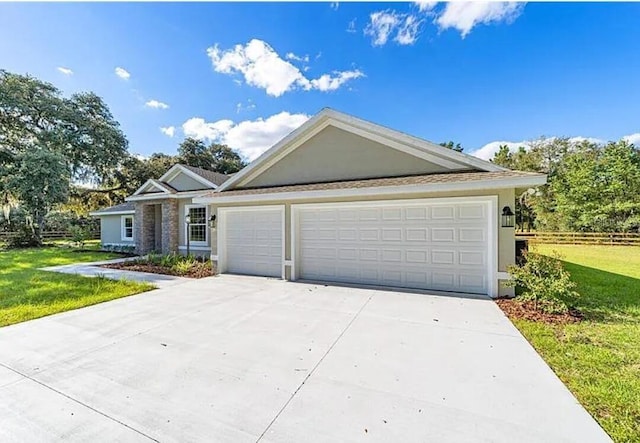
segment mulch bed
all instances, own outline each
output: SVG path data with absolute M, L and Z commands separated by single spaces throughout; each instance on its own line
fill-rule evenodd
M 210 264 L 203 263 L 199 266 L 192 268 L 187 274 L 180 274 L 169 268 L 158 265 L 143 263 L 138 263 L 131 261 L 132 262 L 127 262 L 107 264 L 100 266 L 106 268 L 149 273 L 178 276 L 189 278 L 202 278 L 216 275 Z
M 505 314 L 511 319 L 521 319 L 550 324 L 561 324 L 576 323 L 582 321 L 584 317 L 578 310 L 570 309 L 568 313 L 560 314 L 551 314 L 542 312 L 535 309 L 533 302 L 516 300 L 517 299 L 497 299 L 496 302 Z

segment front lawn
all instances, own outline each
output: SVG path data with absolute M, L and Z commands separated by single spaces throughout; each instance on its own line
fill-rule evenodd
M 640 247 L 608 246 L 538 245 L 533 250 L 547 255 L 556 250 L 562 254 L 565 266 L 578 286 L 578 291 L 583 295 L 577 305 L 586 318 L 583 322 L 569 324 L 552 325 L 524 320 L 514 320 L 515 324 L 584 406 L 598 421 L 614 440 L 619 442 L 640 441 Z
M 116 254 L 97 252 L 79 252 L 69 249 L 54 247 L 0 251 L 0 327 L 60 312 L 78 308 L 142 292 L 152 289 L 153 285 L 126 281 L 115 281 L 102 278 L 91 278 L 38 270 L 37 268 L 83 262 L 106 260 L 120 257 Z

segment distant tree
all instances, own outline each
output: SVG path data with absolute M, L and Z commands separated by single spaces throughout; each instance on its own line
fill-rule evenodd
M 28 224 L 32 229 L 36 244 L 42 244 L 42 233 L 46 216 L 56 204 L 66 202 L 68 197 L 70 184 L 70 169 L 66 159 L 62 154 L 42 149 L 37 149 L 18 155 L 16 166 L 12 171 L 8 184 L 19 201 L 22 209 L 28 214 Z
M 246 164 L 237 152 L 225 145 L 212 143 L 208 147 L 203 141 L 191 138 L 186 138 L 180 145 L 178 149 L 178 156 L 179 162 L 192 166 L 226 174 L 234 173 L 243 168 Z
M 439 145 L 457 152 L 463 152 L 463 148 L 460 143 L 454 143 L 453 141 L 449 141 L 447 142 L 443 142 Z
M 0 200 L 5 210 L 12 201 L 17 205 L 24 206 L 33 221 L 35 235 L 40 236 L 43 218 L 54 203 L 65 202 L 72 181 L 101 185 L 109 180 L 127 157 L 127 140 L 101 98 L 92 93 L 73 94 L 68 98 L 62 96 L 59 90 L 52 85 L 27 75 L 19 75 L 0 70 Z M 50 171 L 54 171 L 59 180 L 55 180 L 53 173 L 45 170 L 46 163 L 50 161 Z M 42 189 L 32 187 L 43 185 Z

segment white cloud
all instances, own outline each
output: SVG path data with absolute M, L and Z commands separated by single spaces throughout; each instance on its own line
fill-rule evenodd
M 335 71 L 333 76 L 329 74 L 325 74 L 317 79 L 311 80 L 311 83 L 315 89 L 322 91 L 331 91 L 336 90 L 349 80 L 355 79 L 365 76 L 360 70 L 354 70 L 352 71 Z
M 249 160 L 253 160 L 278 141 L 305 122 L 310 117 L 304 114 L 291 114 L 284 111 L 264 119 L 248 120 L 237 123 L 227 119 L 207 123 L 203 118 L 192 118 L 186 121 L 182 127 L 186 136 L 225 144 L 238 151 Z
M 623 137 L 623 140 L 627 141 L 629 143 L 633 144 L 637 147 L 640 148 L 640 133 L 635 133 Z
M 130 78 L 130 74 L 128 71 L 121 67 L 116 67 L 114 72 L 115 72 L 116 75 L 122 79 L 127 80 Z
M 404 22 L 399 25 L 396 37 L 395 37 L 394 41 L 401 45 L 411 45 L 416 41 L 419 34 L 420 28 L 422 21 L 411 15 L 409 15 L 405 18 Z
M 436 6 L 438 2 L 436 1 L 415 1 L 414 3 L 418 8 L 420 12 L 427 12 L 432 11 L 435 6 Z
M 166 127 L 160 127 L 160 131 L 167 136 L 172 138 L 175 134 L 175 127 L 173 126 L 170 126 Z
M 470 152 L 470 156 L 471 155 L 484 160 L 488 160 L 492 159 L 495 153 L 498 152 L 500 145 L 507 145 L 512 153 L 515 151 L 521 146 L 529 147 L 526 141 L 519 142 L 499 141 L 495 141 L 489 143 L 474 151 Z
M 509 2 L 448 2 L 436 20 L 437 25 L 442 29 L 453 28 L 459 30 L 463 38 L 478 24 L 484 24 L 504 22 L 509 23 L 513 22 L 523 11 L 525 3 Z
M 290 52 L 285 55 L 287 59 L 301 62 L 308 63 L 310 59 L 308 54 L 303 56 L 299 56 L 291 52 Z
M 57 67 L 56 69 L 61 73 L 68 76 L 73 75 L 73 71 L 69 68 L 63 67 Z
M 370 14 L 370 21 L 365 29 L 364 34 L 372 37 L 372 44 L 375 46 L 381 46 L 387 43 L 389 36 L 397 26 L 400 20 L 400 15 L 394 11 L 388 10 L 386 11 L 378 11 Z
M 538 141 L 522 141 L 518 142 L 504 141 L 494 141 L 484 145 L 480 148 L 470 152 L 470 155 L 486 160 L 491 160 L 501 145 L 507 145 L 510 151 L 514 152 L 521 147 L 528 149 L 530 148 L 532 143 L 536 143 Z M 606 143 L 604 140 L 598 138 L 592 137 L 575 136 L 567 139 L 572 144 L 577 144 L 581 142 L 588 142 L 602 145 Z M 557 137 L 547 137 L 547 141 L 553 141 Z M 636 134 L 640 137 L 640 134 Z
M 255 103 L 253 103 L 251 99 L 248 99 L 246 105 L 241 102 L 237 103 L 236 108 L 236 113 L 239 113 L 243 111 L 249 111 L 255 109 L 256 107 Z
M 356 25 L 356 18 L 355 18 L 350 21 L 346 30 L 349 33 L 355 33 L 357 32 Z
M 168 109 L 169 105 L 154 99 L 146 102 L 144 106 L 155 109 Z
M 392 40 L 401 45 L 409 45 L 415 43 L 419 34 L 422 21 L 415 15 L 399 13 L 393 10 L 387 10 L 383 11 L 378 11 L 370 14 L 370 20 L 364 31 L 364 33 L 372 38 L 372 44 L 375 46 L 382 46 L 386 44 L 391 36 L 395 34 Z
M 257 39 L 253 39 L 244 46 L 240 44 L 235 46 L 231 49 L 223 51 L 216 45 L 207 49 L 207 53 L 211 60 L 216 72 L 227 74 L 241 73 L 246 83 L 252 86 L 264 89 L 268 95 L 278 97 L 289 91 L 300 88 L 304 90 L 319 89 L 317 85 L 324 84 L 322 77 L 316 81 L 308 79 L 299 69 L 288 61 L 281 58 L 275 50 L 265 42 Z M 350 78 L 359 78 L 352 75 L 353 71 L 343 72 Z M 336 77 L 340 77 L 341 71 L 335 71 Z M 288 54 L 297 57 L 293 52 Z

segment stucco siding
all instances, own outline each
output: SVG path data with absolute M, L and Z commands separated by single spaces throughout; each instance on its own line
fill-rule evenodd
M 371 178 L 435 173 L 450 171 L 443 167 L 362 137 L 334 127 L 328 127 L 309 140 L 256 177 L 239 188 L 283 185 Z M 469 170 L 469 166 L 460 165 L 460 170 Z
M 134 245 L 133 240 L 122 240 L 121 221 L 122 215 L 100 215 L 101 235 L 101 243 L 104 245 L 108 244 L 125 245 Z
M 209 189 L 204 184 L 190 177 L 183 173 L 178 173 L 175 177 L 166 182 L 178 191 L 189 191 L 196 190 Z
M 513 210 L 515 199 L 515 189 L 501 189 L 499 190 L 471 191 L 467 192 L 429 193 L 420 194 L 398 195 L 391 200 L 402 199 L 409 199 L 480 196 L 497 196 L 498 200 L 495 217 L 497 218 L 498 258 L 498 272 L 505 272 L 508 265 L 515 263 L 515 233 L 514 228 L 501 228 L 500 214 L 504 206 L 510 206 Z M 285 205 L 285 259 L 291 259 L 291 226 L 290 222 L 291 206 L 292 204 L 339 202 L 389 200 L 389 198 L 370 197 L 366 198 L 358 197 L 350 197 L 348 198 L 338 198 L 301 199 L 296 201 L 260 203 L 251 204 L 246 202 L 236 204 L 226 203 L 217 206 L 223 207 L 275 205 Z M 212 229 L 209 237 L 212 241 L 211 254 L 217 256 L 217 229 Z M 500 285 L 499 296 L 512 295 L 513 289 Z M 210 213 L 216 213 L 216 206 L 210 207 Z M 289 276 L 288 265 L 285 270 Z

